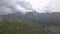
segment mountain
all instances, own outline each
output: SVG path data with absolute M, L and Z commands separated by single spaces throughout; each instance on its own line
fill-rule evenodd
M 60 20 L 60 12 L 47 13 L 38 13 L 35 11 L 31 12 L 28 12 L 24 14 L 25 13 L 19 12 L 15 13 L 6 15 L 3 16 L 7 17 L 12 18 L 22 19 L 36 23 L 45 25 L 49 24 L 50 25 L 55 25 L 59 24 Z M 56 24 L 56 22 L 57 22 L 57 23 Z
M 19 18 L 23 16 L 23 13 L 22 12 L 19 12 L 10 14 L 6 15 L 4 15 L 2 16 L 13 18 Z
M 47 32 L 40 26 L 31 22 L 24 20 L 12 18 L 0 17 L 0 34 L 48 34 L 48 32 Z
M 45 32 L 48 32 L 49 34 L 59 34 L 60 31 L 59 27 L 60 28 L 60 12 L 52 12 L 52 13 L 37 13 L 36 11 L 33 11 L 33 12 L 28 12 L 24 14 L 20 12 L 14 13 L 13 14 L 9 14 L 9 15 L 4 15 L 4 17 L 8 17 L 8 18 L 22 19 L 22 20 L 30 21 L 28 22 L 29 23 L 29 22 L 33 22 L 33 24 L 37 24 L 37 25 L 40 25 L 43 31 L 44 30 Z M 13 21 L 13 20 L 12 20 Z M 53 27 L 52 26 L 53 26 Z M 58 30 L 57 29 L 58 29 Z M 57 31 L 56 31 L 57 30 Z

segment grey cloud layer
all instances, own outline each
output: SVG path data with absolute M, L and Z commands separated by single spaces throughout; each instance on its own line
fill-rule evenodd
M 8 14 L 13 13 L 18 11 L 17 7 L 16 9 L 17 5 L 16 7 L 17 4 L 21 6 L 21 7 L 26 9 L 30 9 L 32 7 L 28 7 L 32 5 L 29 4 L 29 6 L 27 6 L 28 3 L 23 1 L 11 0 L 0 0 L 0 15 L 3 14 Z
M 2 15 L 2 14 L 10 14 L 10 13 L 14 13 L 15 12 L 21 11 L 22 10 L 17 8 L 17 5 L 18 5 L 23 8 L 29 10 L 29 9 L 32 9 L 32 7 L 30 3 L 23 0 L 23 1 L 21 0 L 21 1 L 17 1 L 17 0 L 0 0 L 0 15 Z M 55 11 L 60 11 L 60 0 L 51 0 L 52 3 L 52 6 L 48 9 L 53 10 L 55 12 Z M 45 12 L 45 11 L 41 11 L 41 12 Z M 50 11 L 51 13 L 52 11 Z M 42 9 L 43 10 L 43 9 Z M 40 11 L 39 12 L 40 12 Z
M 28 2 L 27 2 L 22 1 L 17 3 L 20 4 L 20 6 L 26 9 L 32 9 L 32 7 L 30 3 Z

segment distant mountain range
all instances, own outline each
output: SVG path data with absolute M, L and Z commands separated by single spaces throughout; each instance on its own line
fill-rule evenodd
M 60 12 L 56 12 L 48 13 L 38 13 L 35 11 L 31 12 L 22 13 L 24 12 L 18 12 L 6 15 L 2 15 L 6 17 L 17 18 L 23 18 L 21 17 L 25 18 L 29 17 L 28 18 L 32 17 L 36 17 L 42 19 L 40 18 L 51 17 L 55 17 L 53 16 L 57 17 L 60 16 Z
M 40 25 L 43 28 L 43 30 L 47 31 L 49 34 L 51 33 L 51 34 L 58 34 L 58 32 L 60 32 L 59 26 L 60 27 L 60 12 L 52 12 L 52 13 L 48 13 L 48 12 L 47 13 L 38 13 L 36 11 L 33 11 L 33 12 L 27 12 L 27 13 L 17 12 L 18 13 L 8 14 L 8 15 L 3 15 L 4 17 L 12 18 L 13 19 L 13 18 L 16 18 L 16 19 L 22 19 L 22 20 L 25 20 L 31 22 L 34 24 Z M 53 28 L 55 28 L 54 30 Z M 57 31 L 55 31 L 56 29 Z M 52 29 L 53 29 L 53 32 Z M 58 30 L 57 30 L 58 29 Z M 56 33 L 57 32 L 57 33 Z

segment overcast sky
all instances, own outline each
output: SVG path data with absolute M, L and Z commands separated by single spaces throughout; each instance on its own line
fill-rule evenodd
M 38 11 L 36 12 L 47 12 L 45 11 L 54 12 L 60 12 L 60 0 L 0 0 L 0 15 L 4 14 L 8 14 L 20 11 L 24 12 L 28 12 L 25 10 L 30 10 L 33 9 Z

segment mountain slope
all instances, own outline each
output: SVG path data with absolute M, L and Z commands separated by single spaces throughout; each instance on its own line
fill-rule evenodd
M 50 26 L 49 29 L 51 31 L 55 34 L 60 34 L 60 27 L 56 26 Z
M 22 20 L 11 18 L 13 19 L 10 18 L 0 17 L 0 34 L 48 34 L 42 27 L 32 23 L 24 20 Z

